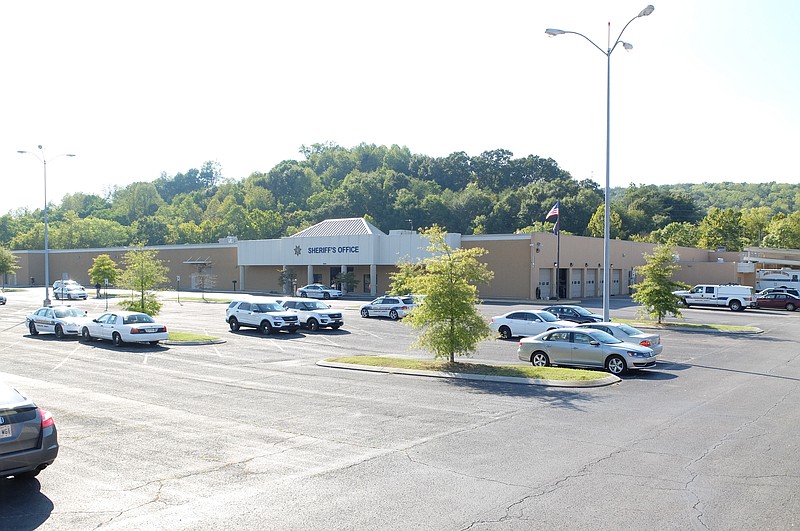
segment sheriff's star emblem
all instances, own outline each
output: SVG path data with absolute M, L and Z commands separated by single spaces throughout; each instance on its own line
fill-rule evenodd
M 295 245 L 294 252 L 297 257 L 298 256 L 301 254 L 301 248 L 298 244 L 296 247 Z

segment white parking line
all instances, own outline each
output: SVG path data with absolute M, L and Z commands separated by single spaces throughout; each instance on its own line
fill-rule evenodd
M 74 353 L 81 349 L 83 345 L 78 344 L 60 363 L 59 363 L 49 371 L 53 372 L 57 370 L 67 362 L 71 357 Z

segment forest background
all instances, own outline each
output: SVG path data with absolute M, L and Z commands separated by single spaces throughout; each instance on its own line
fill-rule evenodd
M 100 195 L 79 191 L 65 195 L 58 203 L 47 203 L 49 246 L 53 249 L 101 248 L 146 245 L 210 243 L 232 235 L 242 240 L 282 238 L 326 219 L 364 217 L 383 231 L 440 226 L 450 232 L 466 234 L 497 234 L 553 230 L 554 218 L 544 218 L 558 200 L 561 232 L 602 238 L 604 221 L 604 192 L 594 180 L 576 180 L 553 160 L 531 155 L 516 159 L 509 150 L 494 149 L 473 157 L 461 151 L 437 158 L 411 153 L 407 147 L 363 144 L 350 148 L 328 143 L 300 147 L 301 160 L 284 160 L 266 173 L 254 173 L 243 179 L 224 178 L 220 165 L 213 161 L 179 174 L 107 189 Z M 611 238 L 734 251 L 753 246 L 800 249 L 800 185 L 780 183 L 719 183 L 663 185 L 631 185 L 611 190 Z M 0 217 L 0 245 L 14 250 L 44 248 L 44 209 L 17 209 Z

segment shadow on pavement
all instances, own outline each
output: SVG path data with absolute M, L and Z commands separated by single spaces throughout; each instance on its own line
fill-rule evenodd
M 49 519 L 54 508 L 54 504 L 48 497 L 41 493 L 41 483 L 36 479 L 19 480 L 11 479 L 1 479 L 0 484 L 0 521 L 3 529 L 14 530 L 31 530 L 39 528 Z

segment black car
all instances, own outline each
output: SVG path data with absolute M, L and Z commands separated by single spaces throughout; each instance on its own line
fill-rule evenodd
M 14 388 L 0 381 L 0 479 L 12 476 L 16 479 L 32 478 L 45 468 L 54 462 L 58 453 L 57 431 L 52 416 Z
M 579 323 L 601 322 L 604 320 L 601 315 L 595 314 L 584 308 L 576 305 L 554 305 L 542 308 L 542 309 L 556 315 L 559 319 Z

